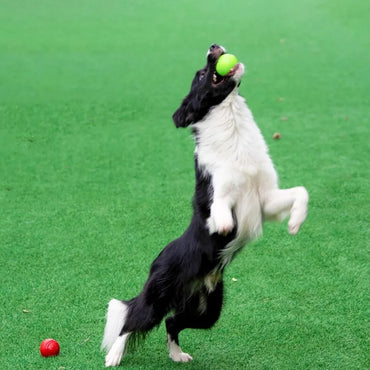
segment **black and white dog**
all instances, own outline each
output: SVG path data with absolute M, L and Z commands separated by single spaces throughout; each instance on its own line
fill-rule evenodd
M 120 364 L 127 342 L 144 335 L 163 320 L 171 311 L 173 315 L 166 318 L 166 324 L 169 355 L 173 361 L 184 362 L 192 360 L 190 355 L 183 352 L 179 345 L 179 332 L 186 328 L 210 328 L 218 319 L 222 308 L 223 296 L 223 270 L 247 242 L 261 235 L 263 220 L 282 220 L 289 214 L 288 231 L 295 235 L 307 216 L 308 194 L 304 187 L 278 189 L 278 178 L 263 138 L 244 99 L 237 93 L 244 71 L 244 65 L 239 63 L 224 77 L 217 74 L 215 69 L 218 58 L 226 51 L 223 47 L 213 44 L 208 51 L 206 66 L 195 74 L 190 91 L 172 117 L 177 128 L 192 125 L 196 145 L 195 152 L 195 171 L 196 181 L 193 205 L 194 213 L 189 226 L 182 236 L 169 244 L 152 263 L 148 279 L 142 291 L 137 297 L 124 301 L 113 299 L 109 304 L 102 348 L 108 351 L 105 361 L 106 366 L 116 366 Z

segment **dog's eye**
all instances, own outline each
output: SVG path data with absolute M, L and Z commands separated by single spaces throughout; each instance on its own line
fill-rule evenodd
M 201 72 L 199 76 L 199 81 L 201 81 L 205 76 L 205 72 Z

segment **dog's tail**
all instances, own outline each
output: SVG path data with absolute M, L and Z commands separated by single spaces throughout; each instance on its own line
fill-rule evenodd
M 112 299 L 109 303 L 106 318 L 106 322 L 103 339 L 101 346 L 101 350 L 106 350 L 108 353 L 114 343 L 119 336 L 126 321 L 129 306 L 126 302 L 115 299 Z
M 106 317 L 106 323 L 102 343 L 100 348 L 108 353 L 119 336 L 126 334 L 127 347 L 129 350 L 134 350 L 139 343 L 145 339 L 148 332 L 155 326 L 159 324 L 165 313 L 159 313 L 159 316 L 157 317 L 151 305 L 144 304 L 144 300 L 142 295 L 139 296 L 127 301 L 124 301 L 113 299 L 109 302 Z

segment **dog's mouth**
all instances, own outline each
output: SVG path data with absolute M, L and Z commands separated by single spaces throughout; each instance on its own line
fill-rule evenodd
M 220 85 L 224 82 L 228 80 L 235 75 L 240 66 L 240 63 L 237 63 L 230 71 L 229 73 L 224 76 L 222 76 L 219 74 L 218 74 L 216 70 L 214 71 L 212 79 L 213 85 Z
M 216 66 L 218 61 L 220 57 L 226 53 L 226 49 L 223 47 L 216 44 L 212 44 L 207 53 L 208 63 L 211 69 L 212 73 L 212 87 L 219 87 L 233 79 L 236 83 L 240 84 L 240 78 L 244 72 L 244 67 L 242 63 L 237 63 L 226 75 L 222 76 L 216 71 Z
M 219 75 L 216 70 L 214 70 L 212 78 L 212 82 L 214 86 L 218 86 L 222 84 L 228 80 L 233 77 L 239 68 L 240 67 L 240 63 L 237 63 L 229 72 L 229 73 L 223 76 Z M 216 63 L 221 55 L 225 54 L 225 52 L 222 52 L 218 57 Z

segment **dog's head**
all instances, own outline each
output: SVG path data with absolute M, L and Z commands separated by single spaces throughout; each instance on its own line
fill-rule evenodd
M 225 76 L 220 76 L 216 71 L 216 65 L 219 57 L 227 51 L 221 46 L 213 44 L 207 52 L 207 65 L 202 69 L 197 71 L 193 80 L 189 94 L 183 100 L 180 106 L 173 115 L 173 119 L 176 127 L 186 127 L 190 124 L 198 122 L 209 112 L 210 108 L 222 102 L 233 90 L 239 86 L 244 70 L 243 64 L 239 63 Z

